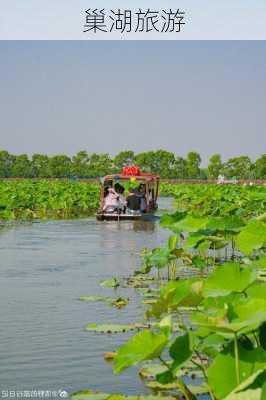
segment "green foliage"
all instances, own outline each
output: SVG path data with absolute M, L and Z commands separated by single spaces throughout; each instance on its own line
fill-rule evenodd
M 111 288 L 116 288 L 120 285 L 119 281 L 115 278 L 112 278 L 101 282 L 100 284 L 102 287 Z
M 217 268 L 206 280 L 203 286 L 203 296 L 208 297 L 226 296 L 233 292 L 243 292 L 249 285 L 255 281 L 256 277 L 255 271 L 253 269 L 246 267 L 242 267 L 238 264 L 234 263 L 226 263 Z
M 89 390 L 83 390 L 71 394 L 70 397 L 71 400 L 175 400 L 175 397 L 169 396 L 152 395 L 128 396 L 120 394 L 109 394 L 100 392 L 96 392 Z
M 257 371 L 250 376 L 245 380 L 227 396 L 226 396 L 225 400 L 264 400 L 266 393 L 266 371 L 261 369 Z
M 249 222 L 242 230 L 238 236 L 236 242 L 239 248 L 244 254 L 249 255 L 254 251 L 266 246 L 266 222 L 254 220 Z
M 207 374 L 209 383 L 212 390 L 218 400 L 223 399 L 239 385 L 235 373 L 235 355 L 233 347 L 230 343 L 214 360 L 212 364 L 208 369 Z M 265 368 L 266 362 L 266 352 L 260 349 L 247 350 L 239 344 L 239 369 L 240 383 L 244 382 L 249 377 L 255 372 Z
M 108 333 L 112 334 L 117 333 L 123 333 L 127 332 L 131 330 L 137 329 L 137 326 L 134 324 L 123 325 L 115 324 L 102 324 L 90 323 L 86 325 L 85 328 L 86 331 L 90 331 L 98 333 Z
M 89 296 L 80 296 L 78 300 L 86 302 L 104 302 L 111 303 L 114 299 L 112 297 L 100 296 L 96 295 L 93 295 Z
M 118 349 L 118 353 L 114 360 L 114 372 L 119 373 L 123 370 L 142 361 L 152 359 L 158 357 L 161 353 L 165 346 L 167 342 L 167 337 L 163 334 L 155 334 L 149 330 L 145 330 L 140 332 L 131 338 L 127 343 L 123 345 Z
M 89 154 L 84 150 L 80 151 L 72 157 L 62 154 L 51 156 L 44 154 L 34 154 L 31 159 L 25 154 L 13 155 L 3 150 L 0 153 L 0 178 L 17 177 L 29 178 L 33 177 L 38 178 L 57 178 L 73 176 L 81 178 L 93 178 L 105 175 L 109 173 L 115 173 L 120 172 L 123 167 L 127 165 L 138 164 L 144 172 L 151 172 L 167 179 L 204 179 L 208 178 L 215 179 L 223 172 L 229 178 L 231 177 L 251 179 L 266 179 L 266 155 L 261 155 L 253 165 L 247 156 L 242 156 L 229 159 L 226 163 L 222 163 L 220 154 L 216 154 L 211 157 L 208 168 L 201 168 L 201 156 L 196 152 L 189 152 L 186 158 L 181 157 L 171 152 L 164 150 L 149 151 L 137 154 L 130 150 L 121 151 L 112 159 L 110 155 L 106 153 L 100 154 L 95 153 Z
M 219 175 L 222 171 L 223 167 L 220 154 L 215 154 L 210 158 L 208 168 L 209 177 L 213 179 L 217 179 Z
M 262 156 L 257 159 L 254 165 L 254 174 L 255 178 L 260 179 L 265 179 L 266 177 L 266 154 L 263 154 Z
M 140 374 L 149 388 L 178 396 L 182 394 L 187 400 L 196 400 L 201 393 L 208 393 L 213 400 L 262 400 L 266 393 L 265 373 L 266 361 L 266 284 L 261 277 L 265 268 L 265 187 L 201 185 L 182 185 L 178 186 L 163 184 L 163 193 L 175 196 L 177 209 L 175 213 L 162 216 L 160 224 L 174 232 L 164 246 L 144 250 L 142 254 L 143 267 L 131 281 L 131 287 L 141 287 L 140 294 L 152 304 L 144 314 L 150 324 L 139 328 L 145 329 L 132 337 L 118 349 L 113 368 L 115 373 L 120 373 L 126 368 L 148 360 L 160 361 L 159 365 L 142 368 Z M 150 286 L 154 281 L 154 277 L 149 281 L 149 275 L 154 267 L 159 271 L 157 284 L 162 286 L 159 291 Z M 186 378 L 187 373 L 193 375 L 204 381 L 201 387 L 190 385 Z M 184 268 L 188 272 L 193 269 L 194 277 L 181 276 Z M 91 329 L 98 328 L 94 324 Z
M 200 177 L 200 168 L 201 158 L 199 154 L 195 152 L 189 152 L 187 156 L 187 173 L 190 178 L 196 179 Z
M 251 160 L 246 156 L 239 156 L 241 157 L 230 158 L 224 165 L 223 171 L 227 177 L 232 178 L 232 177 L 236 177 L 240 179 L 247 179 L 251 177 L 251 173 L 252 165 Z
M 16 181 L 0 181 L 0 220 L 19 219 L 53 219 L 81 217 L 92 215 L 98 209 L 99 193 L 99 186 L 96 184 L 81 183 L 83 182 L 61 181 L 52 180 L 54 181 L 41 180 L 37 181 L 27 180 L 20 180 Z
M 113 161 L 118 172 L 122 170 L 123 167 L 133 165 L 135 161 L 135 156 L 133 151 L 129 150 L 127 151 L 123 151 L 118 154 L 115 156 Z
M 169 352 L 170 357 L 174 360 L 174 362 L 171 368 L 172 372 L 173 371 L 191 358 L 192 354 L 191 346 L 190 341 L 190 337 L 188 333 L 185 333 L 187 334 L 181 336 L 177 336 L 173 343 L 172 343 L 170 347 Z
M 185 213 L 195 217 L 208 217 L 209 224 L 213 223 L 209 216 L 220 217 L 215 223 L 221 226 L 225 223 L 235 229 L 240 227 L 243 223 L 245 219 L 262 214 L 266 211 L 266 186 L 248 186 L 232 185 L 176 184 L 177 185 L 162 183 L 160 193 L 164 196 L 173 196 L 175 199 L 176 212 L 172 215 L 164 215 L 162 218 L 162 226 L 167 227 L 167 223 L 171 224 L 179 221 L 183 218 Z

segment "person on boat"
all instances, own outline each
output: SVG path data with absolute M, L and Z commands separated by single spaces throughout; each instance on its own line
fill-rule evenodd
M 125 190 L 123 186 L 121 184 L 117 183 L 114 186 L 114 188 L 117 194 L 118 194 L 119 200 L 118 198 L 119 205 L 118 207 L 120 211 L 125 212 L 126 208 L 127 202 L 124 196 L 124 192 Z
M 129 188 L 129 194 L 126 199 L 128 212 L 133 214 L 141 212 L 140 211 L 140 197 L 136 195 L 135 191 L 133 188 Z
M 145 212 L 147 207 L 146 196 L 145 184 L 141 183 L 135 192 L 135 193 L 140 200 L 140 210 L 141 212 Z
M 107 213 L 112 213 L 118 210 L 119 204 L 119 196 L 116 192 L 112 187 L 110 187 L 107 189 L 107 193 L 104 199 L 104 202 L 103 211 Z

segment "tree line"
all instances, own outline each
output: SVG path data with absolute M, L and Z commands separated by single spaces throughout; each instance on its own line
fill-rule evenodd
M 97 153 L 89 154 L 85 151 L 81 151 L 72 157 L 63 154 L 51 156 L 43 154 L 34 154 L 29 158 L 27 154 L 13 155 L 3 149 L 0 153 L 0 178 L 63 178 L 67 177 L 90 178 L 94 178 L 106 175 L 112 173 L 119 173 L 124 166 L 136 164 L 140 167 L 143 172 L 150 172 L 158 175 L 162 178 L 169 179 L 215 179 L 221 174 L 228 178 L 247 179 L 266 179 L 266 154 L 262 155 L 254 162 L 246 155 L 231 158 L 223 162 L 220 154 L 215 154 L 210 157 L 207 168 L 202 168 L 200 154 L 194 151 L 189 152 L 186 157 L 180 157 L 171 152 L 165 150 L 149 151 L 136 154 L 132 151 L 123 151 L 113 157 L 106 153 L 98 154 Z

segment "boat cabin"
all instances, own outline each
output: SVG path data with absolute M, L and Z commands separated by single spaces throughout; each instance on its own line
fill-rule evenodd
M 134 220 L 141 219 L 146 216 L 155 212 L 158 207 L 157 201 L 159 192 L 159 177 L 149 173 L 141 173 L 138 167 L 132 166 L 134 167 L 125 167 L 121 174 L 108 175 L 101 179 L 100 207 L 96 215 L 98 220 Z

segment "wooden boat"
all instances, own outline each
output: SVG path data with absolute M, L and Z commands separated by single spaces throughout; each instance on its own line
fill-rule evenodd
M 159 177 L 149 173 L 141 173 L 138 168 L 134 167 L 128 167 L 123 169 L 123 172 L 120 174 L 108 175 L 101 179 L 100 207 L 96 215 L 97 220 L 101 221 L 106 220 L 112 221 L 132 220 L 149 219 L 158 208 L 157 199 L 158 201 L 159 187 L 159 183 L 160 179 Z M 134 212 L 134 213 L 126 208 L 124 213 L 121 211 L 107 212 L 103 210 L 104 206 L 104 192 L 107 187 L 112 187 L 118 182 L 121 186 L 127 182 L 131 182 L 135 184 L 141 184 L 145 185 L 145 193 L 143 190 L 143 195 L 145 199 L 145 203 L 146 207 L 142 212 Z

